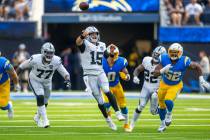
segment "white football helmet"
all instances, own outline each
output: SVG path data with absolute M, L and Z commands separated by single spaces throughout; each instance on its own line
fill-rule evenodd
M 172 60 L 176 60 L 180 58 L 182 56 L 183 52 L 183 46 L 182 48 L 181 44 L 177 43 L 173 43 L 172 46 L 171 44 L 168 50 L 168 54 L 171 59 Z
M 163 54 L 163 53 L 167 53 L 165 48 L 163 46 L 159 46 L 155 48 L 152 53 L 152 57 L 154 62 L 158 63 L 159 61 L 159 56 Z
M 87 40 L 93 43 L 97 43 L 100 39 L 100 35 L 99 32 L 97 28 L 93 26 L 90 26 L 86 28 L 85 31 L 86 31 L 90 34 L 87 36 Z M 96 33 L 97 35 L 98 36 L 94 36 L 93 33 Z
M 107 52 L 109 55 L 110 56 L 113 58 L 115 59 L 113 60 L 117 60 L 117 59 L 119 55 L 119 50 L 117 46 L 113 45 L 109 45 L 107 48 Z
M 48 62 L 50 62 L 52 59 L 54 55 L 55 51 L 55 49 L 52 43 L 48 42 L 43 44 L 41 49 L 41 53 L 44 59 Z

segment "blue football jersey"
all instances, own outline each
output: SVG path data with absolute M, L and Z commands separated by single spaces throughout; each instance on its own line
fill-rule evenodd
M 165 83 L 169 85 L 175 85 L 179 83 L 181 81 L 182 81 L 184 75 L 186 70 L 190 65 L 191 64 L 191 60 L 190 58 L 186 56 L 182 56 L 179 60 L 177 60 L 176 64 L 172 64 L 170 57 L 169 58 L 168 54 L 164 54 L 160 56 L 160 62 L 162 65 L 164 67 L 169 64 L 173 65 L 172 66 L 172 68 L 170 68 L 169 72 L 165 73 L 162 74 L 162 79 L 164 82 Z
M 103 58 L 102 62 L 103 68 L 107 76 L 109 81 L 109 85 L 112 87 L 116 86 L 120 81 L 120 77 L 119 72 L 123 70 L 128 64 L 127 60 L 126 59 L 122 57 L 118 57 L 118 59 L 117 59 L 112 67 L 110 67 L 108 63 L 106 58 Z
M 0 57 L 0 84 L 2 84 L 9 79 L 9 76 L 6 71 L 10 69 L 11 69 L 12 65 L 10 64 L 9 60 L 8 60 L 4 57 Z

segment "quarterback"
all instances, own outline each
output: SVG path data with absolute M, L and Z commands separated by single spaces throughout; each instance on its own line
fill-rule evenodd
M 85 82 L 89 87 L 92 92 L 92 94 L 96 100 L 99 108 L 109 126 L 112 130 L 117 130 L 117 127 L 108 115 L 106 111 L 105 105 L 101 91 L 102 90 L 105 94 L 109 100 L 110 103 L 114 110 L 115 110 L 117 119 L 121 121 L 126 119 L 124 117 L 119 110 L 116 99 L 112 93 L 110 92 L 109 83 L 105 73 L 102 67 L 102 59 L 104 55 L 104 51 L 106 50 L 106 46 L 105 43 L 101 42 L 100 39 L 100 35 L 98 29 L 93 26 L 89 26 L 83 31 L 81 35 L 77 37 L 76 42 L 77 47 L 80 49 L 81 63 L 82 65 L 84 78 Z
M 10 100 L 10 77 L 14 84 L 14 91 L 19 91 L 20 89 L 19 80 L 18 82 L 18 77 L 14 69 L 9 60 L 8 60 L 4 57 L 1 56 L 1 51 L 0 53 L 0 108 L 3 110 L 7 110 L 8 112 L 8 118 L 11 119 L 13 118 L 13 111 L 12 102 Z
M 50 97 L 52 86 L 52 79 L 53 75 L 56 70 L 60 73 L 65 80 L 67 87 L 70 87 L 70 76 L 69 74 L 62 64 L 61 59 L 61 58 L 55 55 L 54 56 L 55 50 L 54 45 L 48 42 L 43 44 L 41 50 L 41 54 L 36 54 L 31 56 L 31 58 L 25 61 L 18 67 L 17 72 L 18 74 L 22 72 L 25 69 L 31 69 L 29 76 L 29 85 L 33 92 L 36 98 L 37 102 L 37 108 L 38 106 L 37 112 L 34 117 L 34 120 L 36 124 L 40 127 L 48 128 L 50 125 L 47 115 L 46 108 L 48 104 L 48 101 Z
M 108 46 L 106 51 L 107 53 L 107 58 L 104 57 L 102 62 L 103 68 L 108 78 L 109 82 L 110 90 L 115 96 L 118 104 L 121 110 L 121 112 L 125 118 L 124 128 L 126 132 L 127 131 L 129 130 L 129 121 L 128 108 L 127 108 L 125 95 L 121 84 L 120 81 L 120 77 L 124 80 L 128 81 L 130 80 L 130 76 L 126 67 L 128 64 L 127 60 L 123 57 L 118 56 L 119 54 L 119 49 L 113 44 L 112 44 Z M 109 111 L 110 107 L 109 101 L 107 97 L 105 95 L 104 97 L 107 109 Z M 107 113 L 109 114 L 111 113 Z
M 150 99 L 150 111 L 152 115 L 156 115 L 158 112 L 158 108 L 157 91 L 161 77 L 159 76 L 154 76 L 154 71 L 157 66 L 159 63 L 159 56 L 162 54 L 166 53 L 166 49 L 160 45 L 153 50 L 152 57 L 149 56 L 145 57 L 144 58 L 142 64 L 137 67 L 134 71 L 133 75 L 134 75 L 133 81 L 135 84 L 139 84 L 140 81 L 138 77 L 139 73 L 144 71 L 144 82 L 140 95 L 139 103 L 137 107 L 134 112 L 133 117 L 131 121 L 130 127 L 130 131 L 132 131 L 135 125 L 135 123 L 138 119 L 143 110 Z
M 159 110 L 159 114 L 161 122 L 161 124 L 159 128 L 158 129 L 159 132 L 162 132 L 167 128 L 165 127 L 170 125 L 172 120 L 172 112 L 174 105 L 174 101 L 181 90 L 182 90 L 183 86 L 182 80 L 186 70 L 189 69 L 194 69 L 198 72 L 199 76 L 199 79 L 202 87 L 209 88 L 209 84 L 203 79 L 201 68 L 199 64 L 195 62 L 191 61 L 189 57 L 181 55 L 183 54 L 183 48 L 180 44 L 176 43 L 175 43 L 170 46 L 168 50 L 168 54 L 165 54 L 161 55 L 159 59 L 160 63 L 156 68 L 154 74 L 156 76 L 162 75 L 162 77 L 158 91 Z

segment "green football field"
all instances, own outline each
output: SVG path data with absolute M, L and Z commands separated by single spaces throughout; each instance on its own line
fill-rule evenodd
M 51 127 L 46 129 L 42 128 L 37 128 L 32 118 L 36 110 L 36 105 L 34 100 L 17 100 L 13 101 L 15 113 L 15 118 L 12 120 L 8 120 L 5 110 L 0 112 L 0 140 L 51 140 L 66 140 L 64 139 L 73 140 L 121 140 L 153 140 L 205 140 L 210 139 L 210 99 L 179 99 L 175 102 L 175 106 L 173 114 L 173 124 L 163 133 L 158 133 L 157 129 L 159 125 L 159 116 L 152 116 L 149 112 L 149 106 L 147 105 L 134 130 L 132 133 L 125 133 L 122 127 L 124 122 L 119 122 L 115 119 L 115 115 L 112 116 L 118 127 L 118 131 L 113 131 L 108 128 L 107 125 L 99 111 L 95 102 L 93 99 L 68 99 L 64 100 L 51 100 L 48 107 L 48 116 L 51 123 Z M 139 99 L 128 99 L 128 105 L 131 117 Z

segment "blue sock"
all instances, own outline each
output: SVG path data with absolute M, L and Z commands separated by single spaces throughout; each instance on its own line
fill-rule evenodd
M 169 100 L 165 100 L 165 103 L 167 107 L 168 112 L 172 112 L 173 107 L 174 105 L 173 101 Z
M 159 114 L 161 121 L 164 120 L 165 120 L 166 110 L 167 109 L 159 109 Z
M 0 108 L 3 110 L 8 110 L 12 107 L 11 106 L 9 103 L 7 106 L 3 107 Z
M 106 109 L 108 109 L 112 106 L 110 105 L 112 104 L 108 103 L 103 104 L 105 105 Z
M 122 108 L 119 109 L 121 109 L 121 113 L 124 114 L 128 114 L 128 108 L 126 107 Z

